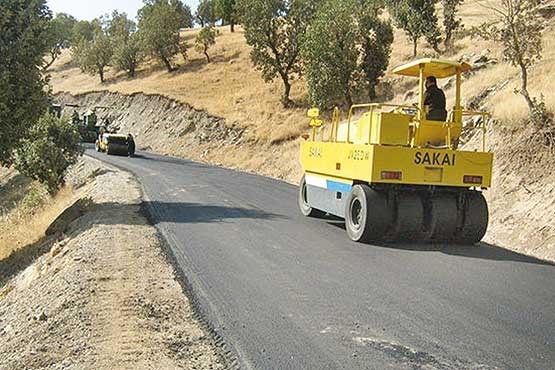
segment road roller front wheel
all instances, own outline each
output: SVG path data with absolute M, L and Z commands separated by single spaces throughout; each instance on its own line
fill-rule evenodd
M 391 213 L 384 195 L 372 189 L 367 185 L 362 184 L 353 186 L 346 203 L 345 218 L 346 231 L 351 240 L 359 242 L 367 242 L 373 240 L 381 240 L 386 233 L 391 222 Z

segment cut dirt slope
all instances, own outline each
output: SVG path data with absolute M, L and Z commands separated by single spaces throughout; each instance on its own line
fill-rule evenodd
M 100 116 L 109 116 L 121 130 L 136 134 L 139 147 L 230 167 L 243 169 L 295 182 L 299 180 L 302 172 L 298 160 L 299 135 L 307 131 L 306 109 L 310 107 L 307 102 L 306 85 L 303 80 L 293 82 L 292 98 L 301 108 L 284 109 L 279 102 L 281 87 L 279 80 L 266 85 L 249 60 L 249 49 L 240 26 L 234 34 L 224 26 L 211 53 L 214 63 L 206 63 L 203 56 L 191 50 L 188 61 L 176 58 L 179 67 L 176 72 L 168 73 L 153 62 L 142 66 L 136 79 L 129 79 L 121 72 L 109 71 L 107 83 L 99 84 L 98 78 L 82 74 L 70 61 L 67 51 L 51 70 L 54 91 L 80 95 L 75 99 L 84 103 L 81 112 L 96 105 L 113 105 L 112 109 L 98 111 Z M 539 256 L 535 240 L 546 241 L 546 229 L 542 226 L 553 221 L 554 207 L 542 215 L 528 205 L 541 204 L 549 194 L 518 188 L 519 202 L 506 203 L 506 193 L 514 194 L 514 184 L 526 183 L 533 166 L 543 167 L 551 174 L 553 169 L 548 162 L 515 168 L 504 166 L 522 147 L 506 148 L 511 136 L 526 131 L 521 127 L 527 109 L 522 97 L 512 93 L 519 82 L 518 70 L 503 61 L 501 49 L 496 43 L 473 39 L 466 32 L 459 35 L 455 43 L 455 51 L 441 58 L 478 61 L 481 68 L 463 78 L 463 104 L 492 111 L 496 120 L 488 126 L 488 150 L 496 148 L 494 191 L 490 191 L 493 225 L 503 225 L 489 230 L 488 239 L 504 246 L 519 248 Z M 378 90 L 383 101 L 399 103 L 413 103 L 416 81 L 389 74 L 393 68 L 412 59 L 410 44 L 402 31 L 396 30 L 389 70 Z M 555 110 L 555 95 L 551 93 L 550 86 L 555 68 L 555 25 L 551 19 L 545 32 L 543 59 L 531 68 L 529 79 L 530 92 L 535 96 L 543 95 L 548 109 Z M 490 0 L 468 0 L 463 3 L 460 14 L 466 28 L 483 23 L 492 13 L 483 6 L 499 2 Z M 508 231 L 512 226 L 508 219 L 518 223 L 524 219 L 534 222 L 517 237 Z M 451 106 L 454 96 L 453 83 L 442 81 Z M 434 52 L 422 42 L 419 46 L 419 56 L 434 56 Z M 547 176 L 537 180 L 538 189 L 550 188 Z M 218 122 L 214 127 L 203 123 L 198 126 L 192 124 L 197 114 L 201 116 L 201 122 Z M 182 34 L 191 43 L 197 30 L 187 30 Z M 525 247 L 519 247 L 519 237 L 529 241 Z M 108 91 L 119 94 L 88 94 L 95 91 Z M 155 94 L 152 100 L 141 94 Z M 232 133 L 230 137 L 220 136 L 222 132 Z M 75 101 L 71 96 L 66 95 L 66 100 Z M 544 222 L 535 222 L 540 215 Z M 483 55 L 486 62 L 479 61 Z
M 39 243 L 25 248 L 38 248 L 47 252 L 34 261 L 22 259 L 23 249 L 0 262 L 0 370 L 39 369 L 221 369 L 227 367 L 228 362 L 208 329 L 200 322 L 166 258 L 154 228 L 141 213 L 141 191 L 135 180 L 128 174 L 87 158 L 75 167 L 70 176 L 72 181 L 82 186 L 77 193 L 81 200 L 64 212 L 52 226 L 53 234 Z

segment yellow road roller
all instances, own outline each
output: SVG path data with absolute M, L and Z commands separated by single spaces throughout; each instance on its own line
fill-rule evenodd
M 376 104 L 359 104 L 351 106 L 346 123 L 340 121 L 338 108 L 333 112 L 331 125 L 327 131 L 316 107 L 308 111 L 312 131 L 301 144 L 300 157 L 304 175 L 300 183 L 298 201 L 301 212 L 306 216 L 321 216 L 328 214 L 343 218 L 348 236 L 355 241 L 423 241 L 474 244 L 482 240 L 488 225 L 488 207 L 482 191 L 491 186 L 493 154 L 485 150 L 485 122 L 489 116 L 487 112 L 466 111 L 461 104 L 461 74 L 472 69 L 470 64 L 425 58 L 396 68 L 392 73 L 419 79 L 419 102 L 413 105 Z M 425 82 L 430 75 L 440 80 L 454 76 L 455 84 L 454 108 L 441 120 L 431 120 L 425 100 Z M 466 130 L 482 130 L 481 147 L 477 150 L 459 150 L 460 139 Z M 463 119 L 472 116 L 483 116 L 481 127 L 463 127 Z
M 95 142 L 95 150 L 98 152 L 104 152 L 109 155 L 120 155 L 133 156 L 135 153 L 135 144 L 133 136 L 129 134 L 126 135 L 122 134 L 115 134 L 113 133 L 101 132 Z

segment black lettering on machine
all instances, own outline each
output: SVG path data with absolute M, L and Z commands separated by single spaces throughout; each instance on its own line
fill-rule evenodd
M 429 152 L 426 152 L 416 151 L 414 158 L 414 163 L 418 165 L 443 166 L 454 166 L 456 162 L 456 155 L 453 153 Z

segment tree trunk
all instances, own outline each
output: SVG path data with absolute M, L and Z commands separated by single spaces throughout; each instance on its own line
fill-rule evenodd
M 519 65 L 521 69 L 521 82 L 522 82 L 520 94 L 524 97 L 528 106 L 530 115 L 531 115 L 535 107 L 533 102 L 527 89 L 527 83 L 528 75 L 526 67 L 523 63 L 519 63 Z
M 230 29 L 232 33 L 235 31 L 235 23 L 234 19 L 231 19 L 230 22 Z
M 57 58 L 58 57 L 56 57 L 52 55 L 51 60 L 52 61 L 48 62 L 44 65 L 43 64 L 42 70 L 45 72 L 53 65 Z
M 168 72 L 172 72 L 173 70 L 173 68 L 170 62 L 167 57 L 161 56 L 161 58 Z
M 100 78 L 101 83 L 104 83 L 104 71 L 103 67 L 99 67 L 99 70 L 98 70 Z
M 368 94 L 370 101 L 372 101 L 376 99 L 376 84 L 372 83 L 369 83 L 368 90 Z
M 282 75 L 282 79 L 284 86 L 284 91 L 281 100 L 282 105 L 286 108 L 291 106 L 292 102 L 289 97 L 291 88 L 291 85 L 287 77 Z
M 413 57 L 416 57 L 417 55 L 417 38 L 414 38 L 413 41 Z
M 204 54 L 206 58 L 208 63 L 210 63 L 210 58 L 207 52 L 207 51 L 206 47 L 204 50 Z
M 444 42 L 444 46 L 447 51 L 451 50 L 452 46 L 452 41 L 451 43 L 452 37 L 452 33 L 451 31 L 446 29 L 446 36 Z
M 351 108 L 353 104 L 352 98 L 349 89 L 347 89 L 347 91 L 345 93 L 345 100 L 347 104 L 348 108 Z

